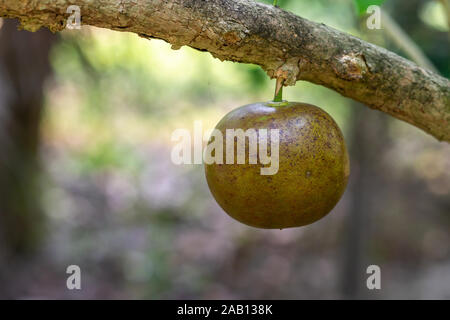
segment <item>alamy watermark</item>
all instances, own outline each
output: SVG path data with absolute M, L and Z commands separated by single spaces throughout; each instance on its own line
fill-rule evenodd
M 209 130 L 205 133 L 203 133 L 202 121 L 194 121 L 193 137 L 188 129 L 176 129 L 172 134 L 171 141 L 179 142 L 172 148 L 171 159 L 174 164 L 202 164 L 203 162 L 207 164 L 236 164 L 254 164 L 258 164 L 258 159 L 260 164 L 265 165 L 260 168 L 260 175 L 273 175 L 277 173 L 279 168 L 279 129 L 255 129 L 251 128 L 244 131 L 243 129 L 226 129 L 225 136 L 219 129 Z M 203 150 L 203 142 L 210 140 L 209 141 Z M 246 145 L 248 145 L 248 163 L 246 158 L 247 150 Z M 224 159 L 224 144 L 225 146 L 225 162 Z M 270 155 L 268 150 L 269 145 L 270 140 Z
M 377 265 L 371 265 L 367 267 L 366 272 L 366 273 L 371 275 L 366 279 L 366 285 L 369 290 L 373 290 L 375 289 L 380 290 L 381 288 L 381 268 Z
M 67 278 L 66 283 L 66 285 L 67 289 L 72 290 L 81 290 L 81 268 L 77 265 L 69 265 L 66 270 L 66 273 L 71 275 Z
M 372 5 L 368 7 L 366 11 L 370 16 L 367 18 L 366 23 L 367 28 L 371 30 L 377 29 L 381 29 L 381 8 L 376 5 Z
M 79 6 L 75 5 L 71 5 L 67 8 L 66 13 L 71 14 L 68 18 L 66 22 L 66 28 L 69 29 L 81 29 L 81 11 Z

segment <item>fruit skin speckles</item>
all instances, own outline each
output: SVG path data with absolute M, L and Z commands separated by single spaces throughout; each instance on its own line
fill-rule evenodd
M 275 128 L 279 129 L 279 168 L 277 173 L 269 176 L 260 174 L 261 164 L 248 164 L 248 148 L 246 148 L 246 164 L 235 164 L 205 164 L 205 172 L 208 185 L 215 199 L 229 216 L 247 225 L 260 228 L 279 229 L 308 225 L 326 216 L 338 202 L 345 190 L 348 181 L 349 169 L 349 159 L 342 133 L 333 119 L 324 111 L 318 107 L 304 103 L 291 102 L 281 107 L 273 107 L 266 103 L 257 103 L 244 106 L 231 111 L 215 126 L 225 137 L 226 129 L 264 129 Z

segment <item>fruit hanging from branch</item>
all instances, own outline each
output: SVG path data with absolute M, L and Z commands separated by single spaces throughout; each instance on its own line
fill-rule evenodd
M 335 121 L 327 113 L 317 106 L 298 102 L 288 102 L 281 99 L 282 79 L 278 79 L 273 101 L 246 105 L 231 111 L 215 126 L 227 139 L 223 141 L 223 149 L 232 152 L 232 157 L 223 155 L 223 161 L 205 164 L 206 180 L 213 196 L 226 213 L 235 219 L 247 225 L 260 228 L 276 228 L 280 229 L 308 225 L 320 219 L 329 213 L 338 202 L 345 190 L 349 174 L 349 159 L 342 133 Z M 235 144 L 239 137 L 228 138 L 230 132 L 240 132 L 244 132 L 244 148 L 239 149 Z M 257 140 L 257 154 L 256 147 L 251 144 Z M 262 160 L 269 157 L 272 163 Z M 270 131 L 278 134 L 265 134 Z M 211 136 L 209 143 L 214 142 Z M 241 161 L 245 155 L 245 163 Z M 265 170 L 270 166 L 273 170 Z M 257 139 L 253 139 L 256 133 Z

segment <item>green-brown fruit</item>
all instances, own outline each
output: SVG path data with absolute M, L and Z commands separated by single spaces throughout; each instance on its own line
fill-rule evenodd
M 349 160 L 342 133 L 333 119 L 324 111 L 318 107 L 307 104 L 294 102 L 284 103 L 268 103 L 251 104 L 236 109 L 227 114 L 215 127 L 223 134 L 223 164 L 214 163 L 205 165 L 206 178 L 210 189 L 218 204 L 233 218 L 250 226 L 262 228 L 285 228 L 302 226 L 313 223 L 328 214 L 337 203 L 345 190 L 349 174 Z M 249 144 L 246 140 L 246 164 L 236 164 L 236 145 L 233 164 L 226 164 L 225 159 L 226 129 L 240 129 L 244 130 L 251 129 L 279 129 L 279 171 L 273 175 L 261 175 L 260 167 L 270 167 L 270 164 L 262 165 L 258 156 L 258 164 L 249 164 Z M 267 149 L 270 156 L 270 138 Z

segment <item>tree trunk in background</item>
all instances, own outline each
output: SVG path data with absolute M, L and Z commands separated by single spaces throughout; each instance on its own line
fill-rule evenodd
M 0 31 L 0 196 L 0 282 L 6 268 L 12 268 L 11 264 L 16 258 L 32 252 L 41 239 L 44 232 L 44 216 L 40 206 L 39 169 L 38 153 L 39 141 L 39 125 L 43 102 L 43 88 L 44 82 L 51 72 L 48 56 L 50 48 L 56 37 L 46 29 L 35 33 L 17 30 L 17 22 L 9 19 L 4 21 Z
M 387 131 L 388 118 L 383 114 L 371 111 L 354 102 L 352 129 L 350 145 L 351 179 L 349 185 L 351 197 L 350 207 L 348 213 L 345 228 L 344 256 L 342 282 L 343 298 L 358 299 L 364 298 L 367 291 L 366 282 L 367 276 L 366 271 L 367 265 L 377 264 L 377 261 L 370 261 L 368 251 L 370 251 L 371 216 L 376 215 L 381 206 L 376 203 L 377 199 L 383 198 L 383 171 L 381 165 L 382 159 L 390 140 Z
M 366 181 L 367 169 L 367 161 L 365 145 L 367 143 L 364 129 L 361 125 L 361 118 L 366 112 L 356 104 L 354 104 L 351 140 L 349 145 L 351 169 L 351 178 L 349 182 L 349 187 L 351 196 L 351 200 L 345 223 L 345 232 L 343 257 L 342 292 L 344 298 L 349 299 L 361 298 L 363 276 L 362 278 L 363 262 L 367 246 L 365 232 L 361 229 L 366 227 L 367 209 L 365 205 L 366 195 L 364 181 Z

